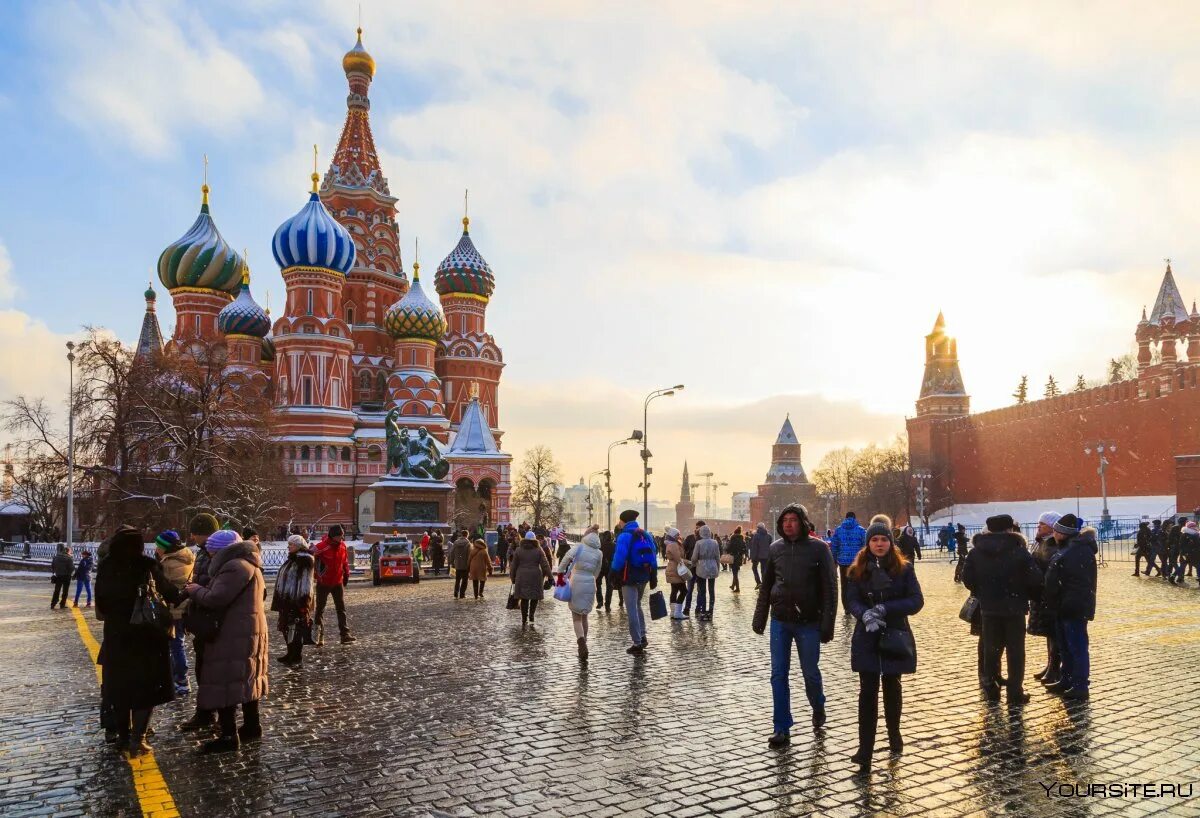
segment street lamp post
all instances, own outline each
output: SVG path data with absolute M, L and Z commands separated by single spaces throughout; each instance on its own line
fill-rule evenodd
M 640 430 L 633 430 L 630 436 L 624 439 L 619 440 L 609 444 L 606 463 L 606 468 L 604 472 L 606 479 L 607 517 L 607 529 L 613 531 L 612 518 L 612 500 L 611 477 L 611 452 L 614 447 L 635 441 L 641 441 L 643 434 Z
M 836 498 L 836 494 L 831 493 L 821 495 L 821 499 L 825 502 L 826 520 L 826 530 L 829 531 L 831 519 L 831 507 L 833 502 Z
M 650 402 L 659 397 L 670 396 L 683 389 L 684 385 L 680 384 L 673 387 L 656 390 L 648 394 L 644 401 L 644 412 L 642 432 L 642 450 L 641 454 L 643 461 L 643 526 L 649 529 L 648 506 L 649 476 L 652 471 L 649 465 L 651 454 L 648 449 L 648 407 Z
M 1084 455 L 1090 455 L 1094 450 L 1099 459 L 1099 466 L 1097 472 L 1100 478 L 1103 505 L 1101 519 L 1102 523 L 1110 523 L 1110 515 L 1107 503 L 1106 472 L 1109 462 L 1105 456 L 1106 453 L 1115 453 L 1117 449 L 1115 444 L 1100 441 L 1094 446 L 1084 446 Z
M 922 523 L 922 529 L 924 534 L 928 534 L 928 526 L 926 520 L 926 514 L 929 495 L 925 482 L 932 479 L 932 474 L 927 471 L 913 472 L 911 476 L 918 481 L 918 489 L 915 491 L 918 516 Z
M 1081 484 L 1075 484 L 1076 492 L 1076 496 L 1077 500 L 1076 507 L 1076 515 L 1077 519 L 1081 517 L 1080 504 L 1081 488 Z
M 66 543 L 68 551 L 72 550 L 73 540 L 73 517 L 74 495 L 73 477 L 74 473 L 73 424 L 74 405 L 73 366 L 75 358 L 75 343 L 69 340 L 66 344 L 69 367 L 68 420 L 68 432 L 67 455 L 68 463 L 66 513 Z
M 598 475 L 605 474 L 607 470 L 599 470 L 589 475 L 587 481 L 588 492 L 586 505 L 588 513 L 588 527 L 594 524 L 594 505 L 592 497 L 593 491 L 593 485 L 592 478 Z

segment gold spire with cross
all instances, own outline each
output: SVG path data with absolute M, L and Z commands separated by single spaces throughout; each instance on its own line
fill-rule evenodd
M 419 271 L 420 267 L 419 260 L 419 237 L 415 237 L 414 263 L 413 264 L 413 283 L 419 282 Z
M 209 193 L 210 189 L 207 183 L 207 175 L 208 161 L 206 152 L 203 156 L 202 194 L 202 205 L 206 207 L 209 203 Z
M 464 189 L 464 215 L 462 222 L 465 233 L 469 231 L 469 189 Z
M 319 179 L 318 168 L 318 148 L 317 144 L 313 144 L 313 172 L 311 176 L 312 184 L 312 188 L 311 192 L 315 194 L 318 192 L 318 183 Z

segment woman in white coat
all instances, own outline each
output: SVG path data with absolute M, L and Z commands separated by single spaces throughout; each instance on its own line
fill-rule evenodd
M 581 662 L 586 664 L 588 657 L 587 639 L 588 627 L 588 618 L 596 599 L 596 578 L 602 572 L 603 560 L 597 525 L 592 525 L 585 533 L 580 543 L 569 550 L 563 557 L 555 573 L 568 576 L 572 595 L 568 604 L 578 645 L 578 655 Z

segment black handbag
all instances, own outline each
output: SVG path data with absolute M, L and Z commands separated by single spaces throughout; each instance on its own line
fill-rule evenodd
M 194 635 L 197 641 L 206 642 L 215 639 L 218 635 L 226 613 L 240 597 L 254 582 L 254 574 L 245 586 L 223 609 L 211 609 L 202 606 L 193 601 L 189 604 L 182 618 L 181 623 L 186 631 Z
M 130 625 L 155 628 L 165 633 L 171 630 L 173 626 L 172 615 L 165 601 L 157 594 L 152 577 L 148 583 L 141 584 L 138 589 L 138 596 L 134 604 L 130 619 Z
M 881 633 L 879 638 L 878 649 L 882 657 L 892 659 L 915 659 L 915 642 L 911 631 L 891 628 L 886 628 Z
M 974 620 L 979 611 L 979 601 L 973 594 L 966 599 L 961 608 L 959 614 L 959 618 L 964 621 L 970 623 Z

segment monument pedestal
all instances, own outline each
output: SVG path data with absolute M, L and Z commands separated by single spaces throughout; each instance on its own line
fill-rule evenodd
M 373 541 L 397 533 L 401 535 L 422 534 L 428 529 L 446 534 L 450 531 L 451 504 L 454 486 L 439 481 L 392 477 L 384 477 L 370 486 L 375 498 L 374 519 L 364 540 Z

